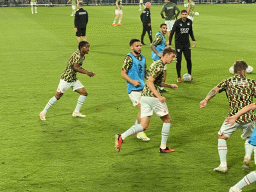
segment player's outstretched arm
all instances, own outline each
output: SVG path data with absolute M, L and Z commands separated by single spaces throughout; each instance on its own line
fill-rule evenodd
M 243 108 L 234 115 L 229 117 L 224 118 L 226 119 L 226 124 L 230 124 L 231 127 L 239 117 L 244 114 L 252 110 L 256 110 L 256 105 L 254 104 L 250 104 Z
M 207 104 L 210 99 L 211 99 L 219 92 L 220 88 L 216 87 L 214 87 L 208 94 L 205 99 L 200 102 L 200 108 L 202 108 L 206 107 Z
M 178 85 L 176 84 L 167 84 L 163 82 L 162 82 L 161 86 L 164 87 L 166 87 L 174 89 L 178 89 Z
M 78 63 L 75 63 L 74 66 L 74 70 L 77 72 L 88 75 L 90 77 L 92 77 L 96 75 L 94 72 L 90 72 L 86 70 L 81 67 L 80 68 Z

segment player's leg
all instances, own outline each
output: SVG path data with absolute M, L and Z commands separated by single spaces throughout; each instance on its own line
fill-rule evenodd
M 228 125 L 226 125 L 226 121 L 225 120 L 221 127 L 218 133 L 218 151 L 220 160 L 220 164 L 217 168 L 213 169 L 216 171 L 225 172 L 227 171 L 227 157 L 226 159 L 227 153 L 227 145 L 226 141 L 237 129 L 239 125 L 240 124 L 234 123 L 231 127 L 228 123 Z
M 245 144 L 245 153 L 243 169 L 245 170 L 249 170 L 249 168 L 251 157 L 253 151 L 253 147 L 250 143 L 251 141 L 252 143 L 255 136 L 256 138 L 256 132 L 254 131 L 255 127 L 254 122 L 250 122 L 250 123 L 243 124 L 241 128 L 242 129 L 242 133 L 241 137 L 242 139 L 246 139 Z
M 191 76 L 192 70 L 192 66 L 191 55 L 191 51 L 190 47 L 186 46 L 184 49 L 184 56 L 186 60 L 187 64 L 187 68 L 188 74 L 190 74 Z
M 77 80 L 72 87 L 74 91 L 80 94 L 75 110 L 73 112 L 72 116 L 75 117 L 85 117 L 86 115 L 81 114 L 80 111 L 81 108 L 86 99 L 88 94 L 85 89 L 84 87 L 79 80 Z
M 82 33 L 81 28 L 77 28 L 77 30 L 76 34 L 78 45 L 80 43 L 81 39 L 81 35 Z
M 176 57 L 176 67 L 177 75 L 178 77 L 177 82 L 181 82 L 181 67 L 182 53 L 182 49 L 176 45 L 175 50 L 176 48 L 176 54 L 177 52 Z
M 71 16 L 74 16 L 76 12 L 76 5 L 72 5 L 72 12 Z
M 253 171 L 248 174 L 234 186 L 230 188 L 229 192 L 240 192 L 243 190 L 241 190 L 242 188 L 247 186 L 255 182 L 256 182 L 256 171 Z
M 43 110 L 39 115 L 41 120 L 46 120 L 46 118 L 45 117 L 48 110 L 55 102 L 61 98 L 64 93 L 71 85 L 71 84 L 61 79 L 56 92 L 55 96 L 52 97 L 48 102 Z
M 122 26 L 121 22 L 123 17 L 123 13 L 121 9 L 119 12 L 120 12 L 119 17 L 118 25 L 121 26 Z
M 141 45 L 145 45 L 144 41 L 144 37 L 146 33 L 146 27 L 147 26 L 143 25 L 143 29 L 141 37 Z
M 35 13 L 37 13 L 37 6 L 35 1 L 34 5 L 35 9 Z
M 86 28 L 82 28 L 81 30 L 81 34 L 83 41 L 87 41 L 86 36 Z M 81 37 L 80 40 L 81 42 Z
M 31 2 L 31 11 L 33 15 L 33 2 Z
M 152 30 L 151 26 L 147 26 L 147 30 L 150 41 L 151 44 L 153 40 L 152 37 Z
M 148 138 L 144 131 L 137 133 L 137 138 L 142 140 L 144 141 L 148 141 L 151 139 L 149 138 Z M 137 121 L 136 119 L 135 125 L 142 123 L 141 122 L 141 104 L 140 103 L 137 105 L 135 106 L 137 107 L 139 111 L 137 117 Z
M 117 26 L 115 24 L 119 16 L 119 10 L 116 9 L 115 12 L 116 17 L 115 17 L 112 25 L 115 26 Z

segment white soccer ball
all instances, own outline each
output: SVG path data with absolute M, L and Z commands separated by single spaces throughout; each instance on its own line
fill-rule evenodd
M 183 75 L 183 80 L 188 82 L 191 81 L 191 75 L 187 73 Z
M 253 71 L 253 67 L 252 66 L 248 66 L 248 68 L 246 70 L 247 73 L 252 73 Z
M 199 16 L 199 12 L 195 12 L 195 16 Z
M 229 72 L 232 74 L 234 74 L 234 67 L 232 65 L 229 69 Z

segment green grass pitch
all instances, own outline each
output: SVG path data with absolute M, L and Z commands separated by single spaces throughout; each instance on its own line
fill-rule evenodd
M 220 164 L 217 148 L 217 133 L 228 111 L 228 103 L 224 93 L 218 95 L 210 101 L 205 109 L 199 109 L 199 103 L 211 89 L 223 79 L 231 76 L 228 70 L 235 60 L 244 60 L 255 68 L 256 25 L 254 19 L 256 5 L 247 5 L 197 5 L 195 9 L 201 15 L 194 20 L 194 34 L 197 41 L 197 47 L 192 49 L 193 76 L 196 81 L 189 83 L 181 83 L 178 90 L 171 90 L 165 95 L 172 120 L 172 124 L 167 146 L 177 151 L 170 154 L 158 154 L 160 142 L 162 121 L 153 115 L 147 134 L 151 139 L 148 143 L 139 140 L 134 136 L 126 139 L 119 154 L 114 149 L 114 135 L 125 131 L 135 123 L 137 110 L 131 103 L 126 92 L 126 85 L 120 74 L 124 57 L 130 52 L 129 41 L 133 38 L 140 38 L 142 27 L 137 6 L 123 6 L 124 16 L 121 27 L 111 25 L 114 18 L 114 6 L 95 6 L 85 7 L 89 14 L 89 21 L 87 29 L 87 38 L 91 45 L 90 50 L 83 65 L 85 69 L 93 71 L 97 74 L 94 79 L 78 73 L 78 78 L 84 85 L 89 94 L 81 110 L 88 117 L 84 118 L 71 118 L 79 95 L 68 90 L 60 100 L 48 111 L 45 122 L 40 121 L 38 115 L 55 92 L 61 75 L 71 54 L 76 50 L 77 44 L 73 26 L 73 17 L 70 17 L 72 7 L 38 7 L 38 14 L 31 15 L 30 7 L 18 8 L 1 8 L 0 13 L 1 20 L 0 45 L 1 70 L 0 119 L 1 124 L 0 149 L 0 192 L 65 192 L 99 191 L 110 192 L 120 191 L 129 192 L 154 191 L 191 192 L 225 192 L 248 173 L 242 170 L 244 151 L 244 142 L 240 137 L 242 131 L 237 131 L 228 141 L 228 174 L 219 174 L 212 170 Z M 160 16 L 161 5 L 151 7 L 153 35 L 158 31 L 159 26 L 163 21 Z M 167 83 L 176 83 L 175 61 L 168 66 Z M 145 40 L 146 45 L 141 48 L 147 60 L 147 66 L 151 65 L 151 52 L 147 34 Z M 247 186 L 243 191 L 255 192 L 255 185 Z M 183 57 L 182 66 L 182 74 L 186 73 L 186 65 Z M 256 79 L 255 72 L 247 76 Z M 255 169 L 252 159 L 251 171 Z

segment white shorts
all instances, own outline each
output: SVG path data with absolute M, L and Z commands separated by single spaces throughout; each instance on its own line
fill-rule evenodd
M 117 15 L 123 14 L 122 10 L 120 10 L 116 9 L 115 12 L 116 16 Z
M 143 0 L 140 0 L 140 4 L 143 4 Z
M 36 5 L 36 2 L 31 2 L 31 5 Z
M 231 127 L 228 123 L 228 125 L 225 125 L 226 121 L 224 121 L 224 122 L 221 127 L 221 128 L 218 133 L 218 135 L 223 135 L 228 138 L 238 129 L 241 129 L 242 131 L 242 133 L 241 138 L 244 139 L 249 138 L 252 133 L 254 130 L 254 122 L 246 123 L 234 123 Z
M 142 96 L 141 99 L 141 118 L 154 115 L 153 114 L 153 110 L 155 112 L 157 116 L 161 117 L 166 115 L 169 114 L 168 109 L 166 103 L 162 103 L 155 97 Z
M 187 17 L 187 18 L 193 21 L 194 17 L 188 16 Z
M 71 87 L 73 91 L 78 90 L 76 89 L 84 88 L 84 87 L 80 81 L 78 80 L 74 82 L 69 82 L 65 81 L 62 79 L 60 79 L 60 82 L 58 86 L 57 91 L 58 92 L 64 93 L 65 91 Z
M 133 106 L 136 106 L 141 103 L 141 95 L 142 91 L 132 91 L 129 95 L 128 93 L 130 100 L 131 98 L 131 100 L 133 104 Z
M 72 9 L 76 9 L 76 5 L 72 5 Z
M 175 20 L 166 20 L 165 23 L 167 26 L 167 31 L 171 31 L 173 26 L 175 22 Z
M 187 6 L 188 8 L 188 4 L 184 4 L 185 9 Z

